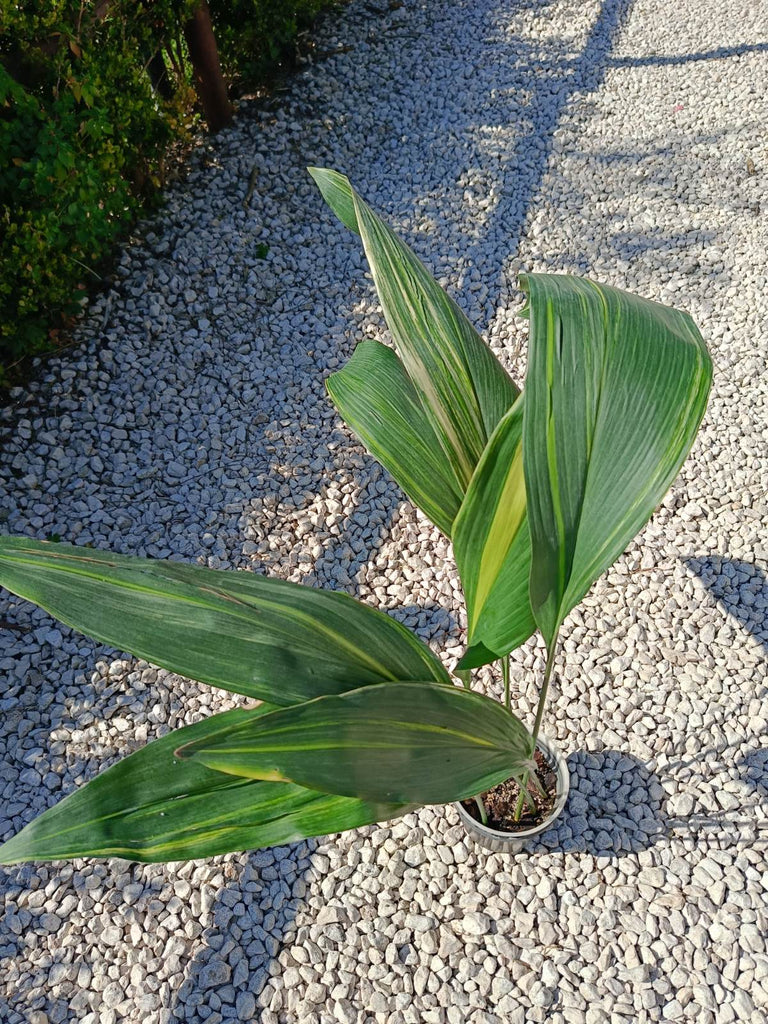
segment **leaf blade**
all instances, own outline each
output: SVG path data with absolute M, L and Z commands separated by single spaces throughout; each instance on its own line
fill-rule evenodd
M 326 384 L 330 396 L 341 416 L 362 441 L 369 452 L 383 465 L 406 494 L 443 532 L 449 534 L 461 502 L 462 490 L 444 455 L 417 393 L 396 354 L 377 341 L 363 341 L 357 345 L 352 357 L 342 369 L 328 377 Z
M 359 234 L 356 214 L 352 197 L 350 184 L 347 178 L 339 173 L 329 169 L 314 167 L 307 167 L 308 172 L 317 185 L 325 201 L 341 222 L 355 233 Z
M 532 750 L 530 735 L 522 724 L 496 702 L 473 691 L 418 682 L 396 682 L 367 687 L 341 695 L 325 697 L 278 712 L 214 738 L 178 749 L 177 756 L 197 759 L 216 770 L 250 777 L 287 778 L 304 785 L 309 778 L 318 790 L 385 803 L 441 803 L 468 797 L 526 769 Z
M 536 629 L 529 597 L 531 550 L 527 518 L 522 445 L 523 395 L 498 424 L 476 468 L 454 525 L 453 536 L 454 551 L 465 595 L 468 616 L 467 659 L 460 662 L 460 667 L 475 667 L 505 655 L 528 639 Z
M 154 741 L 115 764 L 47 810 L 0 847 L 0 865 L 87 856 L 118 857 L 148 863 L 204 857 L 286 843 L 316 835 L 346 830 L 405 813 L 412 808 L 367 804 L 362 801 L 320 793 L 299 786 L 241 779 L 210 770 L 200 763 L 178 760 L 173 753 L 179 742 L 196 742 L 232 726 L 240 726 L 274 710 L 273 706 L 265 705 L 253 710 L 235 709 L 183 728 Z
M 432 652 L 396 620 L 341 593 L 318 590 L 246 572 L 226 572 L 183 563 L 151 560 L 23 538 L 0 537 L 0 585 L 40 605 L 63 622 L 104 642 L 182 675 L 283 706 L 385 679 L 412 678 L 414 673 L 450 685 L 450 677 Z
M 564 618 L 651 516 L 689 452 L 705 410 L 712 374 L 711 360 L 698 330 L 689 315 L 590 281 L 561 275 L 530 274 L 520 278 L 529 300 L 531 324 L 523 433 L 525 476 L 532 543 L 531 601 L 539 627 L 550 644 Z
M 380 301 L 397 350 L 459 482 L 465 487 L 494 427 L 518 396 L 518 389 L 456 303 L 441 288 L 407 245 L 403 243 L 354 191 L 347 178 L 335 172 L 313 167 L 310 172 L 337 216 L 361 235 Z

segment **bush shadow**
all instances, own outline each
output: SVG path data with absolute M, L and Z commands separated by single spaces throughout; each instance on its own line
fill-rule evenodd
M 234 1006 L 236 1020 L 258 1020 L 262 1011 L 284 1010 L 283 1001 L 291 997 L 283 990 L 274 989 L 265 999 L 263 993 L 271 978 L 283 973 L 286 967 L 277 961 L 281 949 L 291 946 L 296 936 L 295 921 L 312 877 L 311 855 L 319 840 L 307 840 L 293 844 L 243 854 L 238 877 L 211 895 L 210 922 L 200 935 L 201 946 L 186 965 L 184 981 L 175 993 L 165 1021 L 204 1021 L 223 1010 L 230 1017 Z
M 598 753 L 578 752 L 569 755 L 570 793 L 564 812 L 555 826 L 542 835 L 539 849 L 569 853 L 579 852 L 616 859 L 646 850 L 672 838 L 688 840 L 721 848 L 746 843 L 751 845 L 768 843 L 768 751 L 761 747 L 749 752 L 737 762 L 744 785 L 744 796 L 740 808 L 731 810 L 702 807 L 698 791 L 688 789 L 685 782 L 707 756 L 707 751 L 692 759 L 672 762 L 662 768 L 652 768 L 635 757 L 617 750 L 606 750 Z
M 768 572 L 753 563 L 717 555 L 701 555 L 684 560 L 687 567 L 692 570 L 726 613 L 734 618 L 738 624 L 768 651 Z

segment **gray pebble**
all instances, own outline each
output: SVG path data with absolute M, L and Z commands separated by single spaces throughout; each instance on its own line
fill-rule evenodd
M 233 128 L 198 142 L 189 169 L 118 257 L 114 283 L 94 297 L 73 329 L 72 345 L 42 362 L 0 408 L 0 522 L 3 531 L 274 576 L 348 591 L 415 629 L 451 666 L 462 653 L 465 615 L 453 550 L 338 420 L 323 381 L 346 363 L 360 337 L 388 340 L 359 241 L 325 207 L 302 167 L 317 162 L 345 171 L 446 285 L 520 384 L 524 378 L 528 326 L 519 317 L 518 268 L 584 275 L 690 311 L 711 347 L 718 373 L 701 433 L 679 476 L 649 523 L 567 618 L 544 727 L 568 758 L 572 786 L 568 810 L 528 853 L 490 855 L 466 838 L 453 808 L 426 808 L 387 825 L 265 850 L 155 866 L 101 859 L 10 866 L 0 882 L 0 1016 L 5 1024 L 129 1024 L 231 1021 L 385 1024 L 585 1024 L 688 1019 L 714 1024 L 753 1019 L 768 1005 L 762 739 L 768 722 L 758 683 L 764 673 L 768 400 L 762 340 L 768 318 L 760 84 L 768 78 L 768 54 L 743 41 L 767 38 L 766 10 L 748 0 L 642 4 L 585 3 L 372 5 L 355 0 L 316 26 L 318 54 L 268 100 L 246 101 Z M 0 605 L 0 718 L 0 831 L 4 838 L 117 759 L 163 732 L 240 704 L 239 697 L 173 675 L 81 637 L 25 602 L 3 595 Z M 516 713 L 532 721 L 543 649 L 534 639 L 511 654 Z M 501 696 L 499 675 L 486 668 L 475 676 L 488 695 Z M 254 166 L 260 171 L 248 210 L 241 201 Z

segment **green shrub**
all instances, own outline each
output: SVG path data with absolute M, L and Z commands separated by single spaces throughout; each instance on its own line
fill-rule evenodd
M 0 179 L 0 385 L 8 381 L 7 369 L 23 356 L 48 349 L 60 326 L 79 311 L 86 292 L 97 280 L 115 242 L 162 185 L 167 154 L 173 140 L 186 140 L 194 123 L 194 93 L 182 27 L 200 0 L 46 0 L 0 0 Z M 320 11 L 339 0 L 209 0 L 224 73 L 242 89 L 261 82 L 290 49 L 297 33 Z M 163 87 L 152 88 L 150 59 L 166 69 Z
M 163 182 L 168 150 L 174 140 L 186 140 L 195 121 L 195 99 L 183 38 L 183 24 L 199 0 L 101 0 L 85 4 L 78 0 L 0 0 L 0 193 L 0 385 L 8 381 L 6 369 L 23 356 L 49 348 L 58 328 L 79 311 L 86 292 L 100 277 L 99 270 L 139 210 L 152 201 Z M 290 49 L 297 34 L 320 11 L 339 0 L 209 0 L 224 74 L 243 88 L 262 82 Z M 167 72 L 164 88 L 152 87 L 150 59 L 155 55 Z
M 209 0 L 223 70 L 229 79 L 244 87 L 260 82 L 272 72 L 291 51 L 297 34 L 311 23 L 320 12 L 338 4 L 341 0 Z
M 162 179 L 163 157 L 173 136 L 184 127 L 183 103 L 158 100 L 145 69 L 146 59 L 155 52 L 172 18 L 176 21 L 188 5 L 185 0 L 138 4 L 120 0 L 84 7 L 74 0 L 55 0 L 46 4 L 0 0 L 0 149 L 7 158 L 0 165 L 0 363 L 11 363 L 23 354 L 45 348 L 55 316 L 74 313 L 110 247 Z

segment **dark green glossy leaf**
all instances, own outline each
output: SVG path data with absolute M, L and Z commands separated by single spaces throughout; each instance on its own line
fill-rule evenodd
M 70 545 L 7 537 L 0 539 L 0 585 L 40 605 L 63 622 L 99 640 L 182 675 L 280 705 L 298 703 L 320 695 L 393 679 L 430 678 L 450 685 L 450 677 L 430 650 L 397 621 L 341 593 L 318 590 L 246 572 L 218 571 L 187 564 L 125 556 Z
M 376 341 L 365 341 L 358 344 L 352 357 L 342 370 L 330 376 L 327 381 L 328 392 L 340 414 L 368 449 L 390 473 L 406 494 L 440 529 L 449 534 L 460 505 L 463 492 L 446 458 L 417 393 L 396 354 L 390 349 Z
M 223 729 L 242 727 L 275 709 L 265 704 L 254 710 L 234 710 L 173 732 L 126 757 L 49 809 L 0 848 L 0 864 L 52 860 L 86 856 L 117 857 L 146 862 L 192 859 L 292 842 L 303 838 L 335 832 L 395 817 L 413 808 L 370 804 L 358 800 L 320 793 L 291 784 L 254 781 L 210 770 L 197 761 L 181 761 L 173 755 L 178 744 L 202 741 Z
M 378 802 L 427 804 L 453 801 L 473 795 L 526 770 L 532 750 L 531 737 L 523 725 L 497 702 L 471 691 L 424 682 L 377 684 L 341 695 L 325 697 L 271 714 L 178 749 L 177 756 L 193 758 L 213 769 L 247 777 L 292 781 L 324 791 Z
M 471 670 L 475 668 L 481 667 L 497 660 L 499 656 L 493 651 L 488 649 L 481 643 L 477 643 L 468 646 L 460 660 L 457 663 L 454 670 L 454 674 L 461 679 L 463 673 L 467 673 L 467 679 L 471 681 Z

